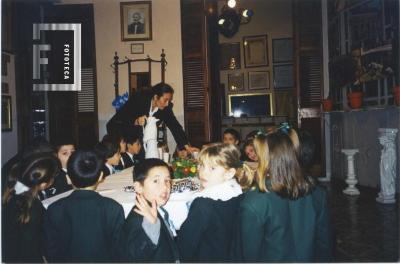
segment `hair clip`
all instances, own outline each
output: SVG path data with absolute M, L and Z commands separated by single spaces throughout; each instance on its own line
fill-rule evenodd
M 291 128 L 291 127 L 288 122 L 283 122 L 279 125 L 278 130 L 286 134 L 288 134 L 288 133 Z

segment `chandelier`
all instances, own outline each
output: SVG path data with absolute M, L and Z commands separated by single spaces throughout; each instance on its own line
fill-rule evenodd
M 249 23 L 254 13 L 251 9 L 237 8 L 239 0 L 227 0 L 225 5 L 221 8 L 221 13 L 218 19 L 218 29 L 221 34 L 226 37 L 229 38 L 233 37 L 239 29 L 240 25 Z

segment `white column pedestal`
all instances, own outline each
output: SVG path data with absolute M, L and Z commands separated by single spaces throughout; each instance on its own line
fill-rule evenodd
M 343 191 L 344 194 L 351 195 L 358 195 L 360 194 L 359 190 L 355 187 L 358 181 L 357 181 L 355 172 L 354 167 L 354 155 L 360 151 L 357 149 L 342 149 L 341 152 L 345 154 L 347 159 L 347 168 L 348 166 L 347 173 L 347 178 L 345 181 L 348 185 L 348 187 L 344 190 Z
M 328 113 L 324 113 L 323 116 L 324 120 L 324 124 L 325 144 L 325 177 L 320 177 L 317 179 L 321 182 L 330 182 L 331 178 L 331 161 L 332 157 L 331 152 L 331 141 L 330 114 Z
M 380 180 L 381 190 L 378 195 L 376 199 L 377 202 L 388 204 L 395 203 L 396 181 L 396 164 L 397 160 L 396 155 L 395 140 L 398 129 L 388 128 L 379 128 L 378 131 L 379 134 L 378 137 L 380 143 L 383 147 L 381 155 L 380 166 Z

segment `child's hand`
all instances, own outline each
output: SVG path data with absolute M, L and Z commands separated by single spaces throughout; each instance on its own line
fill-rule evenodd
M 140 194 L 136 194 L 136 199 L 134 211 L 139 214 L 146 218 L 150 223 L 155 224 L 157 221 L 157 205 L 155 200 L 151 201 L 151 207 L 145 198 L 141 195 Z
M 134 123 L 135 125 L 144 126 L 146 122 L 147 118 L 147 116 L 145 115 L 138 117 L 135 121 Z

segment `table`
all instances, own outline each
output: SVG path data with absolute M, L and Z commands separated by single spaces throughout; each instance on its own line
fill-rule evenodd
M 135 192 L 126 192 L 124 187 L 133 185 L 132 172 L 133 166 L 115 174 L 110 175 L 102 182 L 98 186 L 96 191 L 104 197 L 108 197 L 116 201 L 122 205 L 126 218 L 135 204 Z M 173 223 L 175 228 L 178 230 L 186 218 L 188 213 L 188 208 L 187 203 L 193 199 L 194 191 L 190 192 L 176 193 L 172 193 L 168 202 L 164 207 L 168 211 L 170 218 Z M 46 208 L 52 203 L 63 197 L 67 197 L 73 190 L 54 196 L 42 201 L 45 208 Z

